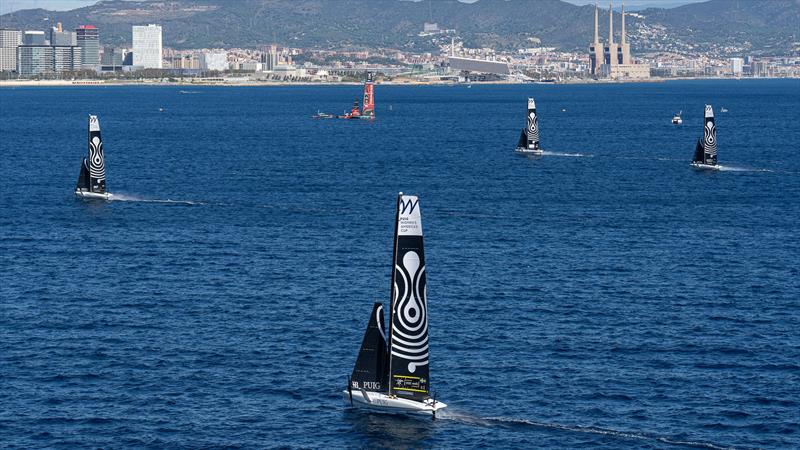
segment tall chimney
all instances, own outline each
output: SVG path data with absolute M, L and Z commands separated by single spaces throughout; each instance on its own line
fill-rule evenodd
M 621 44 L 624 46 L 626 42 L 625 31 L 625 19 L 624 0 L 622 3 L 622 13 L 621 34 Z
M 595 4 L 594 19 L 594 43 L 599 43 L 598 22 L 598 6 L 596 2 Z
M 613 38 L 613 0 L 610 0 L 609 7 L 609 47 L 614 43 Z

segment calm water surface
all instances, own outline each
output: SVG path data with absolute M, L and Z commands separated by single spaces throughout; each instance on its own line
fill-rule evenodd
M 800 137 L 800 81 L 704 81 L 633 85 L 420 87 L 377 86 L 377 121 L 311 120 L 316 110 L 339 112 L 360 96 L 360 87 L 200 87 L 185 95 L 179 87 L 0 88 L 0 442 L 9 447 L 103 448 L 313 447 L 457 447 L 664 448 L 678 446 L 800 448 L 800 237 Z M 451 407 L 439 421 L 407 419 L 348 412 L 339 394 L 352 367 L 373 300 L 387 300 L 396 191 L 421 195 L 428 270 L 433 391 Z M 86 148 L 86 115 L 99 114 L 105 145 L 108 188 L 123 200 L 97 203 L 77 201 L 71 195 Z M 717 109 L 720 172 L 697 172 L 689 166 L 705 102 Z M 536 97 L 544 148 L 554 154 L 536 159 L 513 154 L 528 96 Z M 671 126 L 670 117 L 683 109 L 684 126 Z

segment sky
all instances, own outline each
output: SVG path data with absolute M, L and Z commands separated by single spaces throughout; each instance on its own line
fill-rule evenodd
M 63 11 L 69 10 L 97 3 L 98 0 L 0 0 L 0 14 L 4 14 L 10 12 L 23 9 L 28 9 L 41 8 L 50 10 Z M 674 7 L 689 3 L 693 3 L 708 0 L 625 0 L 626 7 L 631 10 L 649 7 Z M 577 5 L 594 4 L 596 0 L 563 0 Z M 603 6 L 608 4 L 608 0 L 599 0 L 599 4 Z M 622 0 L 616 0 L 618 5 Z

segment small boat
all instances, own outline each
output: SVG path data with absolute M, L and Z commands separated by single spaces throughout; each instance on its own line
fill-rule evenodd
M 723 107 L 721 107 L 720 112 L 723 113 L 727 113 L 728 111 L 729 110 Z
M 332 114 L 327 113 L 323 113 L 319 111 L 318 110 L 316 114 L 312 116 L 312 118 L 319 119 L 329 119 L 334 118 L 336 117 Z
M 109 200 L 112 195 L 106 192 L 105 169 L 103 147 L 98 118 L 94 115 L 90 115 L 88 121 L 88 157 L 83 157 L 79 176 L 75 190 L 75 195 L 81 198 Z
M 681 110 L 680 112 L 673 116 L 672 120 L 672 124 L 678 125 L 682 124 L 682 120 L 681 116 L 682 112 Z
M 539 135 L 538 116 L 537 118 L 535 103 L 533 98 L 528 98 L 527 121 L 526 128 L 521 131 L 517 145 L 516 152 L 535 155 L 542 155 L 543 152 L 539 144 Z
M 698 139 L 691 165 L 696 168 L 703 169 L 719 170 L 719 166 L 717 163 L 717 151 L 716 130 L 713 109 L 711 105 L 705 105 L 704 124 L 704 134 L 702 139 Z
M 397 200 L 389 311 L 389 332 L 387 340 L 382 303 L 378 302 L 374 304 L 354 368 L 343 393 L 345 401 L 354 408 L 361 408 L 375 412 L 433 416 L 447 405 L 430 396 L 429 367 L 427 285 L 420 210 L 418 197 L 399 193 Z

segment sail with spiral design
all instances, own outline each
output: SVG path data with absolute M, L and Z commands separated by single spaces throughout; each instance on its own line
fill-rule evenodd
M 88 121 L 88 158 L 84 160 L 88 162 L 89 191 L 93 193 L 106 193 L 105 169 L 103 147 L 98 118 L 94 115 L 90 115 Z
M 380 392 L 386 390 L 388 379 L 388 362 L 387 345 L 384 330 L 383 308 L 380 302 L 375 302 L 361 346 L 358 357 L 351 376 L 351 389 Z
M 429 366 L 427 294 L 426 275 L 420 207 L 418 197 L 400 193 L 398 197 L 394 246 L 390 317 L 390 367 L 389 393 L 401 397 L 422 402 L 429 397 Z
M 526 127 L 527 141 L 527 149 L 532 150 L 539 150 L 539 132 L 538 115 L 537 117 L 535 102 L 533 98 L 528 98 L 527 123 Z
M 703 140 L 704 156 L 703 163 L 711 165 L 717 165 L 717 142 L 715 122 L 712 105 L 705 105 L 704 122 L 704 133 Z

